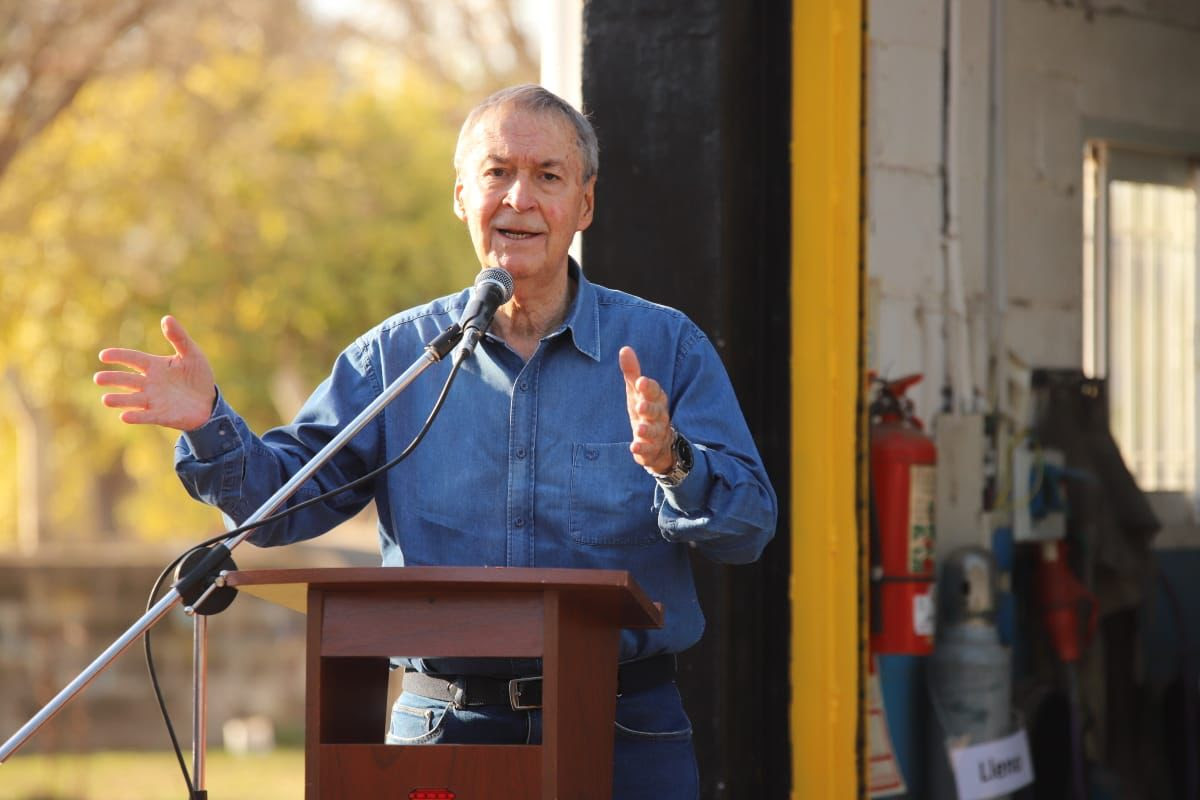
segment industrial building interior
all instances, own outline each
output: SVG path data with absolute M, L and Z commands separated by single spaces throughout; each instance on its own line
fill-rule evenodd
M 1197 798 L 1197 623 L 1200 619 L 1200 530 L 1196 525 L 1196 198 L 1200 129 L 1200 5 L 1170 0 L 878 2 L 867 10 L 865 158 L 868 366 L 885 381 L 919 373 L 907 413 L 923 420 L 936 458 L 933 559 L 938 571 L 936 634 L 897 639 L 873 620 L 872 641 L 894 753 L 904 777 L 871 775 L 870 796 L 954 797 L 943 741 L 956 735 L 995 740 L 1022 727 L 1027 735 L 1035 779 L 1014 796 L 1045 798 Z M 895 445 L 897 414 L 878 404 L 871 431 L 873 498 L 892 479 L 876 457 Z M 879 519 L 872 532 L 883 536 L 901 521 Z M 876 558 L 873 577 L 895 571 Z M 995 638 L 964 630 L 991 625 Z
M 1200 6 L 1189 0 L 875 0 L 794 4 L 697 2 L 684 9 L 629 8 L 596 0 L 583 4 L 582 101 L 593 113 L 611 170 L 599 180 L 597 218 L 583 240 L 584 264 L 598 279 L 683 309 L 709 333 L 726 363 L 781 499 L 781 528 L 759 564 L 730 571 L 695 564 L 709 625 L 705 639 L 682 659 L 681 685 L 694 720 L 705 797 L 876 797 L 1195 798 L 1200 784 L 1196 654 L 1190 641 L 1200 613 L 1200 530 L 1196 525 L 1196 159 L 1200 154 Z M 968 790 L 950 762 L 970 746 L 1015 739 L 1029 756 L 1012 775 L 1002 757 Z M 788 370 L 773 348 L 791 337 Z

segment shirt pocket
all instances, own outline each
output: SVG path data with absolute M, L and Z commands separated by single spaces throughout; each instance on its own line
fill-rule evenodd
M 648 545 L 663 541 L 657 526 L 657 516 L 653 513 L 654 479 L 632 459 L 628 443 L 573 443 L 569 484 L 568 529 L 570 537 L 576 542 L 587 545 Z

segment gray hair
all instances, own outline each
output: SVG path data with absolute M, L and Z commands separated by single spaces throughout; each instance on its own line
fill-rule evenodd
M 524 84 L 499 90 L 481 102 L 469 112 L 460 131 L 454 156 L 454 165 L 456 173 L 460 171 L 471 132 L 484 114 L 493 109 L 509 104 L 523 111 L 555 114 L 572 125 L 576 135 L 576 142 L 583 168 L 582 181 L 586 182 L 598 173 L 599 151 L 598 140 L 594 129 L 587 117 L 568 102 L 537 84 Z

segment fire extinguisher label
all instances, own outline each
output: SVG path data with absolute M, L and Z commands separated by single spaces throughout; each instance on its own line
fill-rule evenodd
M 932 637 L 935 632 L 935 607 L 932 591 L 914 596 L 913 601 L 913 629 L 916 636 Z
M 936 488 L 935 467 L 931 465 L 910 465 L 910 472 L 908 572 L 916 574 L 930 571 L 934 554 L 934 507 Z

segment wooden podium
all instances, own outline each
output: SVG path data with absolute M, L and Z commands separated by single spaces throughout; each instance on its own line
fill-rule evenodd
M 228 585 L 307 614 L 306 739 L 306 800 L 382 800 L 453 796 L 459 800 L 610 799 L 619 629 L 661 627 L 663 614 L 626 572 L 571 569 L 421 567 L 251 570 L 229 574 Z M 392 656 L 417 657 L 543 657 L 543 743 L 539 745 L 384 745 L 387 722 L 388 659 Z

